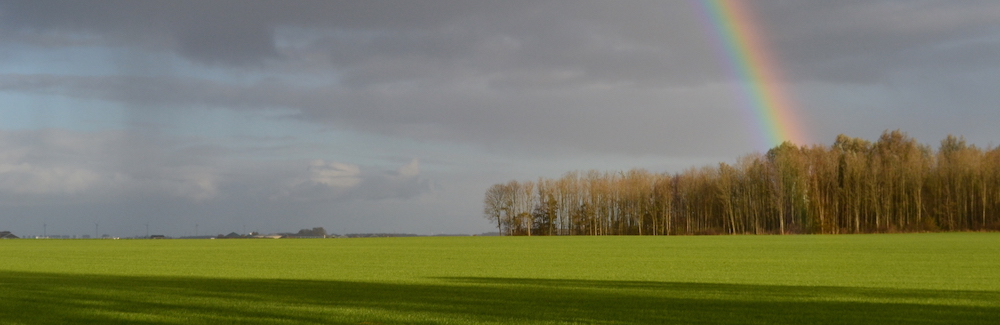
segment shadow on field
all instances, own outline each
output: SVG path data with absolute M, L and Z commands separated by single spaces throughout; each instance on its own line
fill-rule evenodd
M 753 323 L 816 324 L 994 324 L 1000 316 L 1000 292 L 715 284 L 646 282 L 481 278 L 441 278 L 426 284 L 256 279 L 226 279 L 171 277 L 146 277 L 0 272 L 0 324 L 74 323 L 130 323 L 216 324 L 223 323 L 411 324 L 454 323 L 686 323 L 741 324 Z

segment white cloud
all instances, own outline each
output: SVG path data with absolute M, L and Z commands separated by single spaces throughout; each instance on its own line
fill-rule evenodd
M 360 166 L 337 162 L 328 162 L 322 159 L 310 161 L 307 165 L 304 172 L 300 172 L 296 175 L 285 180 L 277 190 L 277 194 L 269 198 L 273 200 L 320 201 L 343 198 L 346 193 L 348 193 L 362 182 Z
M 334 162 L 327 162 L 323 160 L 315 160 L 310 163 L 308 168 L 309 174 L 308 179 L 299 183 L 310 182 L 316 184 L 320 184 L 332 187 L 343 188 L 347 188 L 356 186 L 361 183 L 360 172 L 360 168 L 356 165 Z
M 370 168 L 367 172 L 357 165 L 323 160 L 314 160 L 309 162 L 305 172 L 288 180 L 271 199 L 281 200 L 286 199 L 301 201 L 346 200 L 378 200 L 398 198 L 410 198 L 432 190 L 429 180 L 420 178 L 419 159 L 413 159 L 409 162 L 394 171 L 379 171 L 375 168 Z
M 398 174 L 405 178 L 412 178 L 418 176 L 420 172 L 419 167 L 419 159 L 414 158 L 411 162 L 403 166 L 398 169 Z

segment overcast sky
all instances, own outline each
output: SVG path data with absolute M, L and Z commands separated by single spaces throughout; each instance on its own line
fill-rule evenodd
M 714 36 L 694 1 L 255 1 L 251 0 L 95 1 L 0 0 L 0 228 L 22 236 L 46 234 L 140 236 L 150 233 L 179 236 L 250 231 L 281 232 L 321 226 L 331 232 L 478 233 L 495 230 L 482 216 L 482 194 L 493 183 L 558 176 L 570 170 L 619 170 L 637 167 L 659 172 L 678 172 L 766 150 L 754 141 L 763 132 L 740 103 L 737 83 L 717 54 Z M 830 144 L 839 133 L 875 140 L 886 129 L 901 129 L 921 142 L 934 146 L 948 134 L 960 135 L 983 148 L 1000 143 L 1000 2 L 994 0 L 753 1 L 751 7 L 794 99 L 801 126 L 816 143 Z

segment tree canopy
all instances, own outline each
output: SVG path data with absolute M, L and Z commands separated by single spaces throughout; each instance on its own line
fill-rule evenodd
M 1000 230 L 1000 148 L 981 149 L 959 137 L 947 136 L 936 151 L 897 130 L 884 132 L 876 142 L 839 135 L 831 146 L 799 146 L 786 142 L 765 152 L 741 156 L 733 166 L 725 163 L 686 170 L 676 174 L 654 173 L 641 169 L 617 172 L 571 171 L 557 179 L 540 178 L 536 181 L 512 181 L 491 186 L 485 193 L 484 215 L 505 235 L 617 235 L 855 233 Z

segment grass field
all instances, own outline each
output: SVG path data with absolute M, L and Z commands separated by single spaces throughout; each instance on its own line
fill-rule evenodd
M 941 234 L 655 237 L 450 237 L 274 240 L 0 240 L 0 324 L 79 323 L 142 323 L 435 324 L 634 323 L 809 324 L 995 324 L 1000 321 L 1000 233 L 951 233 Z

